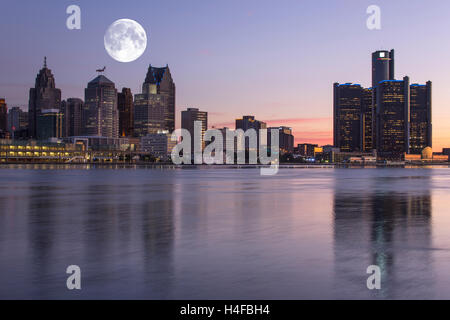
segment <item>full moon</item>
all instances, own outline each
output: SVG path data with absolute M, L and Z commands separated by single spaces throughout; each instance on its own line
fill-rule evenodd
M 104 37 L 104 46 L 109 55 L 114 59 L 120 62 L 131 62 L 139 58 L 144 52 L 147 46 L 147 36 L 143 27 L 135 21 L 130 19 L 119 19 L 109 26 Z

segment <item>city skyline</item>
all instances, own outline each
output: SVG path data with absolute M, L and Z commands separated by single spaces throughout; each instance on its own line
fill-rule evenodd
M 163 66 L 169 64 L 177 84 L 177 117 L 181 109 L 192 106 L 209 111 L 210 125 L 217 127 L 232 126 L 234 119 L 249 113 L 273 126 L 282 125 L 292 127 L 297 143 L 305 142 L 323 145 L 332 143 L 332 95 L 328 87 L 335 81 L 344 83 L 358 80 L 366 88 L 371 84 L 369 53 L 379 49 L 396 48 L 396 75 L 409 75 L 414 83 L 424 83 L 431 78 L 434 84 L 433 101 L 434 130 L 433 143 L 435 151 L 445 147 L 450 139 L 450 111 L 445 107 L 450 95 L 446 89 L 448 82 L 445 78 L 446 45 L 436 39 L 449 23 L 443 18 L 424 22 L 419 13 L 429 13 L 441 18 L 446 8 L 436 8 L 415 2 L 400 1 L 394 4 L 379 0 L 383 15 L 382 30 L 370 31 L 365 26 L 367 2 L 353 2 L 341 5 L 331 3 L 324 5 L 291 2 L 285 7 L 263 2 L 250 2 L 242 5 L 238 11 L 236 2 L 209 4 L 201 1 L 189 6 L 185 4 L 159 4 L 153 8 L 161 12 L 150 19 L 143 9 L 148 5 L 142 2 L 140 8 L 124 8 L 116 2 L 108 3 L 110 10 L 102 12 L 86 1 L 78 1 L 82 11 L 82 29 L 78 31 L 67 30 L 64 25 L 67 1 L 42 11 L 39 4 L 30 3 L 27 9 L 8 1 L 5 6 L 13 13 L 20 9 L 26 24 L 4 34 L 4 40 L 10 50 L 0 54 L 9 78 L 0 80 L 0 95 L 5 96 L 9 108 L 19 105 L 23 107 L 27 104 L 27 91 L 32 86 L 30 80 L 37 72 L 43 56 L 47 55 L 57 82 L 57 87 L 62 89 L 62 98 L 83 97 L 83 88 L 99 66 L 107 65 L 106 76 L 116 83 L 117 88 L 128 87 L 134 93 L 139 92 L 145 68 L 150 64 Z M 128 16 L 140 22 L 149 33 L 149 47 L 142 57 L 133 63 L 121 64 L 110 59 L 99 41 L 108 25 L 121 16 Z M 222 12 L 217 18 L 220 23 L 209 30 L 204 28 L 213 18 L 201 14 L 213 8 Z M 423 42 L 420 46 L 399 35 L 405 33 L 418 35 Z M 184 25 L 174 21 L 186 15 L 197 18 L 197 22 Z M 33 24 L 39 24 L 40 34 L 48 34 L 52 37 L 39 37 L 35 30 L 27 27 Z M 400 12 L 418 24 L 401 24 Z M 40 40 L 37 50 L 29 50 L 30 46 L 38 44 L 32 37 Z M 47 38 L 56 38 L 61 45 L 56 46 Z M 212 38 L 212 33 L 221 31 L 219 39 Z M 422 39 L 425 30 L 433 36 Z M 249 39 L 247 30 L 252 32 L 253 38 Z M 178 116 L 176 127 L 180 128 L 180 120 Z M 238 19 L 231 20 L 231 15 L 237 15 Z M 182 46 L 190 40 L 191 46 Z M 342 38 L 334 39 L 338 34 L 342 34 Z M 169 8 L 172 15 L 167 20 Z M 318 37 L 328 40 L 318 42 Z M 3 20 L 8 24 L 9 16 Z M 284 22 L 278 20 L 282 15 Z

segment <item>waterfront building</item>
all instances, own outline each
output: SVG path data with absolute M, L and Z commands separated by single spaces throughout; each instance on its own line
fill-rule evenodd
M 37 138 L 37 120 L 42 110 L 55 109 L 59 110 L 61 106 L 61 90 L 55 87 L 55 79 L 50 69 L 47 68 L 47 62 L 45 57 L 44 60 L 44 65 L 36 77 L 35 87 L 30 89 L 29 94 L 29 134 L 31 138 Z
M 45 109 L 40 112 L 37 119 L 37 140 L 47 140 L 53 138 L 61 138 L 63 135 L 63 115 L 59 109 Z
M 314 148 L 318 147 L 318 145 L 316 144 L 302 143 L 304 144 L 298 144 L 297 149 L 298 154 L 304 157 L 314 157 Z
M 171 140 L 171 134 L 167 131 L 161 131 L 157 133 L 148 134 L 140 139 L 141 140 L 140 144 L 142 152 L 147 152 L 157 158 L 164 160 L 169 160 L 172 150 L 175 146 L 177 142 Z
M 74 136 L 78 136 L 82 134 L 82 119 L 83 107 L 84 103 L 83 100 L 76 98 L 70 98 L 63 101 L 61 105 L 61 111 L 63 115 L 63 137 Z
M 208 113 L 204 111 L 201 111 L 197 108 L 186 108 L 188 109 L 182 112 L 181 117 L 181 128 L 186 130 L 190 132 L 191 138 L 191 155 L 194 155 L 194 128 L 195 122 L 200 122 L 201 126 L 201 146 L 199 152 L 203 150 L 205 146 L 205 142 L 204 137 L 205 133 L 208 129 Z
M 118 138 L 119 134 L 119 116 L 117 106 L 117 91 L 114 83 L 103 75 L 99 75 L 89 83 L 85 91 L 85 102 L 83 107 L 82 120 L 83 135 L 90 136 L 98 136 L 103 137 Z
M 401 159 L 404 153 L 409 153 L 410 121 L 410 91 L 409 78 L 404 76 L 403 80 L 389 80 L 381 81 L 377 88 L 376 107 L 377 105 L 376 116 L 376 122 L 377 152 L 382 158 Z
M 371 152 L 375 147 L 373 143 L 374 113 L 373 92 L 374 92 L 373 88 L 362 88 L 361 101 L 361 146 L 360 150 L 364 152 Z
M 395 80 L 395 66 L 394 51 L 393 49 L 390 51 L 383 50 L 372 52 L 372 88 L 377 87 L 380 82 L 387 80 Z
M 266 123 L 262 121 L 256 120 L 254 116 L 247 115 L 239 119 L 236 119 L 235 124 L 236 131 L 237 130 L 241 129 L 245 132 L 250 129 L 254 129 L 256 133 L 257 137 L 257 149 L 259 149 L 260 139 L 260 130 L 263 129 L 267 129 L 267 125 Z M 249 139 L 245 139 L 245 149 L 249 151 L 250 147 L 249 143 L 250 143 Z
M 7 118 L 8 113 L 6 101 L 4 98 L 0 98 L 0 131 L 3 132 L 7 132 L 8 130 L 8 116 Z
M 133 96 L 130 88 L 123 88 L 122 91 L 118 93 L 118 100 L 119 122 L 119 132 L 120 136 L 125 137 L 129 137 L 133 136 L 134 132 L 134 111 Z
M 292 129 L 288 127 L 282 126 L 278 127 L 273 127 L 267 128 L 267 132 L 268 136 L 267 141 L 268 146 L 272 146 L 271 135 L 271 131 L 276 129 L 279 133 L 279 151 L 281 155 L 286 154 L 292 154 L 294 151 L 294 137 L 292 133 Z
M 173 80 L 168 66 L 161 68 L 157 68 L 150 65 L 144 82 L 142 86 L 142 94 L 135 94 L 134 109 L 134 119 L 135 135 L 140 137 L 152 133 L 157 133 L 158 131 L 165 130 L 172 133 L 175 129 L 175 84 Z
M 24 112 L 20 107 L 11 107 L 13 108 L 9 109 L 8 116 L 8 129 L 10 133 L 14 136 L 21 131 L 27 131 L 28 127 L 28 112 Z
M 348 83 L 344 84 L 334 83 L 334 105 L 333 109 L 334 127 L 333 131 L 334 139 L 334 146 L 341 149 L 344 152 L 353 152 L 361 150 L 361 120 L 363 101 L 364 101 L 363 96 L 364 89 L 358 84 Z
M 413 84 L 410 87 L 410 153 L 415 154 L 419 154 L 427 147 L 432 147 L 432 84 L 429 80 L 425 85 Z

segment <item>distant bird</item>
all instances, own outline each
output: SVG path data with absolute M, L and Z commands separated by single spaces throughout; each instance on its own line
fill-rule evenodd
M 102 69 L 98 69 L 95 71 L 100 73 L 105 71 L 106 67 L 105 65 Z

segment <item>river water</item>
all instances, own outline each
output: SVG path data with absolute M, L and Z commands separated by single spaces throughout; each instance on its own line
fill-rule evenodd
M 0 169 L 0 299 L 317 299 L 419 299 L 450 298 L 450 168 L 395 168 L 361 169 L 308 168 L 281 169 L 276 176 L 261 176 L 259 169 L 183 169 L 32 165 L 2 165 Z M 81 268 L 81 290 L 68 290 L 66 269 L 71 264 Z M 371 265 L 379 266 L 381 273 L 381 290 L 367 289 L 367 268 Z

